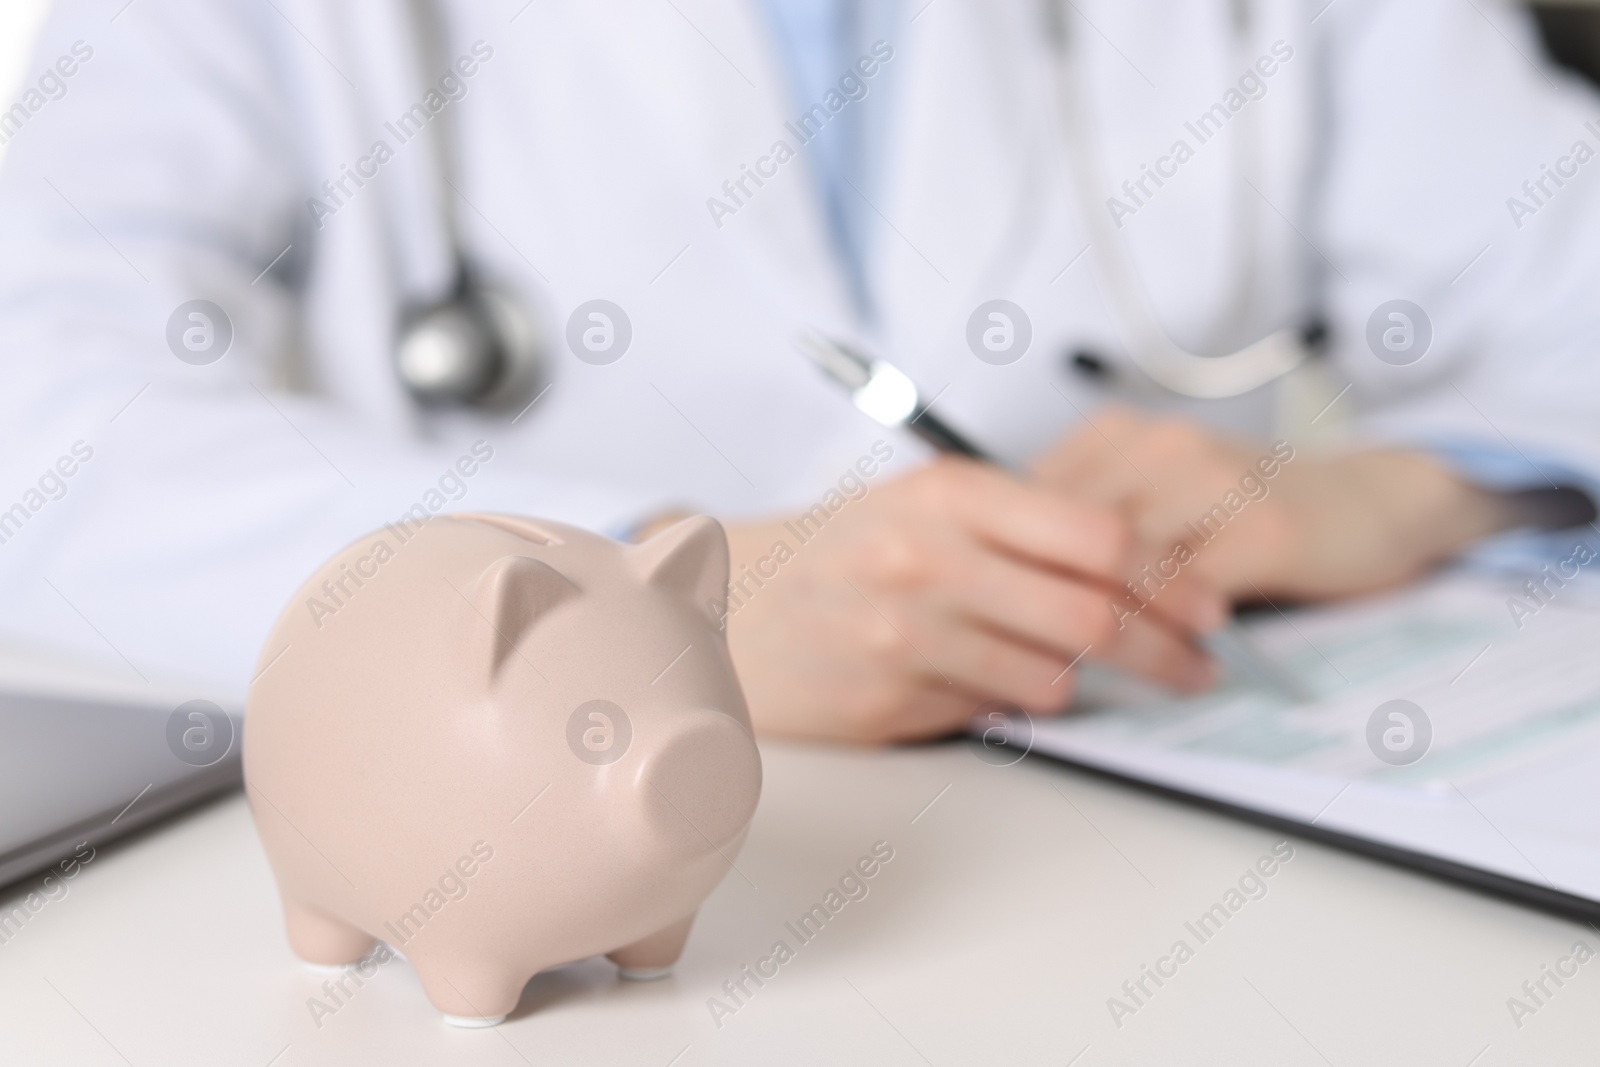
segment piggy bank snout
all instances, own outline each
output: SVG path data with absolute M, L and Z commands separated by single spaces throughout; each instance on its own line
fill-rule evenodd
M 697 710 L 672 732 L 645 762 L 639 781 L 649 832 L 675 853 L 696 854 L 722 848 L 740 836 L 754 813 L 761 788 L 761 768 L 758 750 L 750 734 L 730 716 L 707 710 Z

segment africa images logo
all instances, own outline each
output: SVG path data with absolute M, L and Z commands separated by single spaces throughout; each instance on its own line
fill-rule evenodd
M 1409 700 L 1395 698 L 1380 705 L 1370 714 L 1366 727 L 1366 738 L 1369 749 L 1381 761 L 1392 766 L 1407 766 L 1421 760 L 1428 750 L 1432 740 L 1432 728 L 1430 719 L 1420 706 Z
M 629 750 L 632 736 L 631 721 L 622 708 L 608 700 L 596 699 L 585 702 L 575 709 L 569 717 L 566 730 L 568 746 L 572 753 L 585 763 L 601 766 L 616 762 Z

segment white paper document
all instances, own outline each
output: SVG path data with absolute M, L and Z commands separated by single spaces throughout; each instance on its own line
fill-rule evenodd
M 1229 680 L 1202 697 L 1182 699 L 1106 673 L 1084 672 L 1075 711 L 1060 719 L 1034 721 L 1031 748 L 1144 781 L 1600 901 L 1600 582 L 1544 578 L 1541 585 L 1458 575 L 1392 595 L 1312 610 L 1260 613 L 1244 624 L 1244 638 L 1315 699 L 1298 703 L 1243 680 Z

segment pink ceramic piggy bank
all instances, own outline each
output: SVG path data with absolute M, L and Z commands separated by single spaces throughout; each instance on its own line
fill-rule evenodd
M 242 747 L 249 802 L 282 896 L 291 948 L 307 963 L 354 964 L 381 938 L 411 961 L 431 1002 L 458 1025 L 493 1025 L 513 1009 L 527 980 L 546 967 L 605 953 L 631 978 L 664 976 L 678 958 L 698 906 L 729 870 L 758 800 L 762 772 L 744 701 L 714 609 L 726 593 L 729 554 L 722 528 L 709 518 L 688 519 L 639 546 L 626 546 L 569 526 L 508 516 L 461 515 L 376 531 L 339 552 L 300 588 L 266 644 L 249 697 Z

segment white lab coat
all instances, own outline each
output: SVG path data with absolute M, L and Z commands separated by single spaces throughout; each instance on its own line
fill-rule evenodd
M 390 356 L 399 301 L 440 272 L 435 220 L 397 202 L 429 173 L 409 145 L 317 229 L 307 202 L 387 135 L 383 123 L 423 94 L 394 60 L 407 26 L 387 0 L 136 0 L 62 0 L 35 55 L 39 73 L 82 40 L 94 53 L 14 134 L 0 185 L 0 350 L 6 363 L 0 510 L 22 502 L 27 517 L 0 548 L 0 627 L 9 635 L 120 659 L 143 675 L 197 675 L 242 691 L 267 628 L 302 576 L 337 546 L 413 507 L 478 439 L 495 451 L 446 508 L 525 511 L 609 530 L 665 503 L 736 517 L 813 503 L 879 437 L 896 448 L 883 479 L 919 462 L 921 446 L 873 426 L 792 350 L 797 328 L 859 334 L 802 152 L 719 225 L 707 202 L 780 140 L 798 111 L 757 5 L 746 0 L 447 1 L 446 59 L 492 48 L 454 105 L 461 237 L 471 259 L 545 317 L 552 388 L 525 416 L 420 416 L 396 381 Z M 1107 186 L 1138 176 L 1276 40 L 1293 48 L 1256 103 L 1262 161 L 1245 190 L 1225 139 L 1207 144 L 1122 227 L 1154 305 L 1178 342 L 1215 352 L 1300 320 L 1314 291 L 1333 330 L 1328 395 L 1352 382 L 1336 413 L 1355 416 L 1357 439 L 1479 443 L 1590 477 L 1597 471 L 1600 162 L 1589 163 L 1519 229 L 1506 201 L 1592 131 L 1594 96 L 1540 63 L 1528 25 L 1514 11 L 1444 0 L 1264 0 L 1250 44 L 1235 50 L 1225 0 L 1078 0 L 1076 29 Z M 1009 459 L 1023 460 L 1075 426 L 1105 395 L 1062 369 L 1061 352 L 1083 342 L 1114 351 L 1118 340 L 1070 183 L 1034 4 L 1028 0 L 937 0 L 895 33 L 887 162 L 871 198 L 881 223 L 868 273 L 882 313 L 873 341 L 920 383 L 948 420 Z M 1422 304 L 1435 326 L 1431 353 L 1411 368 L 1380 364 L 1363 340 L 1370 311 L 1395 296 Z M 1021 304 L 1035 330 L 1028 355 L 1007 367 L 979 362 L 964 341 L 968 315 L 994 296 Z M 164 341 L 172 309 L 198 297 L 224 307 L 236 333 L 227 357 L 206 367 L 180 363 Z M 564 342 L 567 315 L 593 297 L 620 304 L 634 325 L 631 350 L 609 367 L 580 362 Z M 1268 432 L 1269 389 L 1235 401 L 1177 406 L 1243 432 Z M 1254 230 L 1255 300 L 1242 317 L 1229 306 L 1242 234 Z M 78 441 L 93 449 L 56 499 L 27 492 Z

